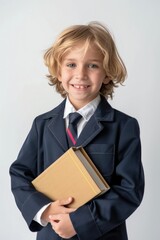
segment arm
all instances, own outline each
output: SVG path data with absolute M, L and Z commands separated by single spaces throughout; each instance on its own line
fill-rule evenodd
M 83 206 L 76 211 L 70 214 L 71 220 L 76 231 L 80 239 L 87 240 L 88 238 L 94 240 L 102 236 L 106 233 L 115 228 L 122 223 L 134 212 L 141 202 L 143 196 L 144 186 L 144 178 L 142 165 L 141 160 L 141 147 L 139 135 L 139 128 L 138 124 L 136 120 L 131 117 L 124 125 L 119 138 L 118 142 L 116 146 L 114 163 L 115 165 L 114 171 L 111 177 L 111 184 L 110 182 L 111 189 L 106 193 L 90 202 L 90 203 Z
M 39 231 L 43 227 L 41 224 L 35 217 L 41 209 L 48 204 L 50 204 L 48 208 L 43 212 L 42 217 L 42 221 L 48 222 L 50 221 L 48 217 L 50 214 L 61 213 L 69 213 L 75 209 L 65 207 L 67 203 L 72 201 L 72 199 L 52 202 L 51 200 L 39 192 L 36 191 L 31 182 L 34 178 L 44 170 L 43 161 L 43 154 L 42 137 L 40 133 L 43 135 L 43 128 L 38 133 L 36 120 L 35 120 L 29 133 L 21 149 L 17 159 L 10 167 L 11 183 L 12 191 L 14 195 L 17 205 L 28 225 L 31 231 Z
M 44 205 L 48 204 L 52 201 L 39 192 L 36 191 L 32 185 L 31 182 L 38 174 L 37 159 L 39 153 L 38 146 L 38 136 L 36 124 L 36 120 L 35 120 L 29 133 L 20 151 L 16 161 L 12 164 L 10 168 L 11 184 L 11 188 L 15 198 L 16 203 L 23 216 L 27 223 L 31 231 L 36 231 L 41 230 L 42 226 L 33 220 L 34 217 L 37 213 Z M 30 209 L 30 211 L 27 210 Z

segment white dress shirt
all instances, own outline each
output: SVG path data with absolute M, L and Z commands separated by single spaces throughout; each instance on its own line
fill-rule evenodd
M 94 113 L 100 101 L 100 97 L 99 94 L 96 98 L 83 107 L 78 110 L 77 112 L 81 115 L 82 115 L 82 117 L 78 123 L 77 126 L 77 136 L 79 137 L 80 134 L 82 130 L 85 126 L 91 117 Z M 66 129 L 67 129 L 69 122 L 69 114 L 75 112 L 76 112 L 75 108 L 73 106 L 67 97 L 65 108 L 64 110 L 64 114 L 63 118 L 65 119 Z
M 82 117 L 78 123 L 77 126 L 77 133 L 78 137 L 85 126 L 94 113 L 97 108 L 98 105 L 100 101 L 100 96 L 99 94 L 96 98 L 80 109 L 77 112 L 82 115 Z M 64 115 L 63 117 L 65 120 L 65 124 L 67 129 L 69 122 L 69 114 L 75 112 L 76 112 L 76 110 L 67 97 L 64 111 Z M 50 203 L 44 206 L 38 211 L 33 220 L 37 222 L 43 226 L 45 226 L 49 223 L 42 221 L 41 216 L 43 212 L 50 204 Z

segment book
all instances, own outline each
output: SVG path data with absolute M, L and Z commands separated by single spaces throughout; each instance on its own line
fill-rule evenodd
M 38 176 L 31 182 L 36 189 L 36 190 L 42 193 L 48 197 L 53 201 L 58 200 L 65 199 L 69 197 L 73 197 L 73 202 L 67 206 L 77 209 L 92 199 L 106 192 L 110 187 L 91 160 L 86 152 L 82 147 L 76 148 L 73 147 L 68 150 L 47 168 Z

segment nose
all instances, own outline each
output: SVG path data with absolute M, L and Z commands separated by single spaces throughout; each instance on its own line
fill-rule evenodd
M 81 79 L 84 80 L 82 79 L 86 80 L 87 78 L 87 71 L 85 66 L 78 66 L 76 70 L 76 77 L 77 79 Z

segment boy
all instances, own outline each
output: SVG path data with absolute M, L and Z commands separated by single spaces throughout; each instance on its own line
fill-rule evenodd
M 124 82 L 126 75 L 126 69 L 124 64 L 119 55 L 112 37 L 108 30 L 101 24 L 94 22 L 87 25 L 76 25 L 66 29 L 59 36 L 52 47 L 45 53 L 44 58 L 50 74 L 48 77 L 57 90 L 65 99 L 61 104 L 49 112 L 37 117 L 34 121 L 30 132 L 21 150 L 17 159 L 11 166 L 10 170 L 12 185 L 12 190 L 17 204 L 31 231 L 38 231 L 37 240 L 68 239 L 91 240 L 101 239 L 110 240 L 128 240 L 127 235 L 125 221 L 136 209 L 142 201 L 144 186 L 144 178 L 143 169 L 141 161 L 141 149 L 138 123 L 135 119 L 112 108 L 107 101 L 108 96 L 112 98 L 114 89 L 119 84 Z M 94 199 L 78 209 L 72 209 L 67 206 L 70 202 L 75 200 L 70 195 L 67 199 L 63 199 L 53 202 L 41 193 L 36 191 L 30 182 L 52 163 L 62 155 L 71 145 L 66 131 L 69 125 L 69 119 L 70 113 L 78 112 L 81 117 L 77 125 L 77 141 L 72 144 L 76 146 L 83 146 L 86 151 L 92 160 L 111 187 L 109 191 L 99 197 Z

